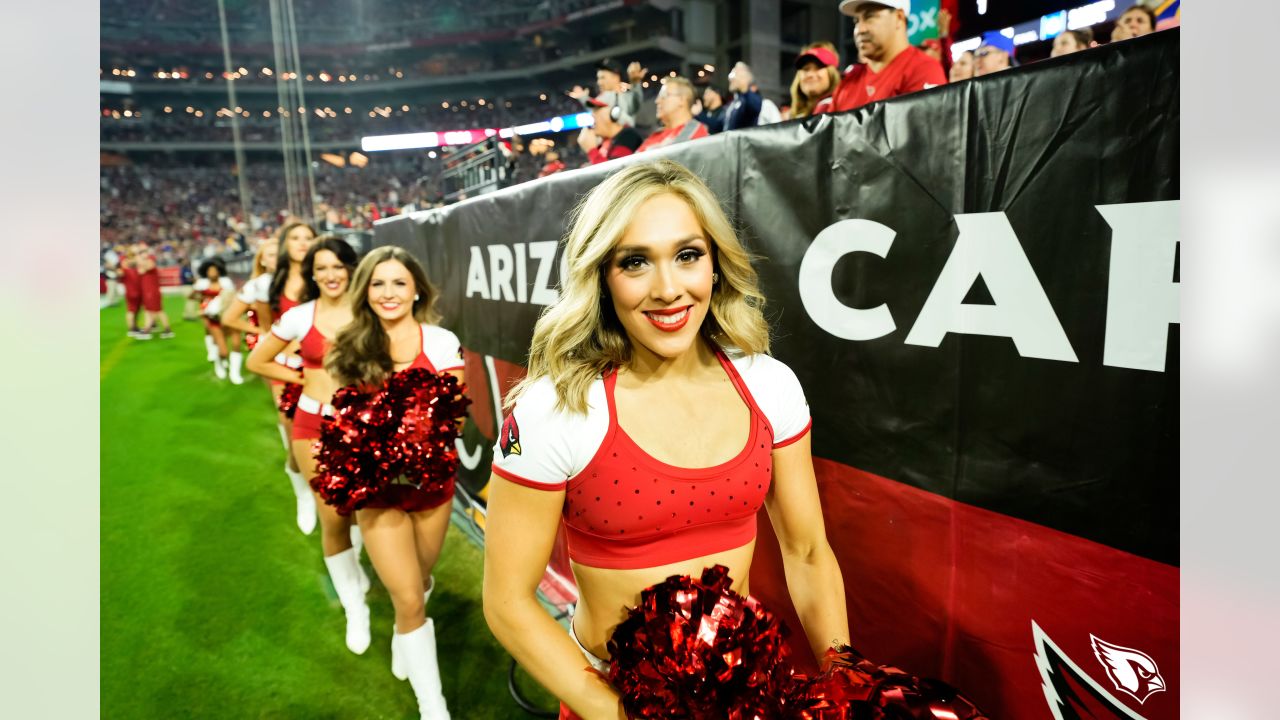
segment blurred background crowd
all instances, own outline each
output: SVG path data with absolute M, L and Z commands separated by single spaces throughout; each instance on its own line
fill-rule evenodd
M 1000 10 L 981 0 L 784 0 L 645 2 L 637 0 L 518 0 L 478 5 L 457 0 L 294 0 L 292 18 L 283 17 L 265 0 L 225 0 L 225 39 L 217 2 L 103 0 L 100 79 L 100 254 L 104 291 L 131 245 L 144 245 L 162 267 L 192 267 L 208 257 L 244 257 L 291 216 L 311 219 L 322 232 L 366 233 L 382 217 L 445 205 L 492 189 L 709 135 L 833 112 L 1141 36 L 1179 24 L 1178 1 L 1137 2 L 1033 0 Z M 366 150 L 364 138 L 408 133 L 436 135 L 398 150 Z

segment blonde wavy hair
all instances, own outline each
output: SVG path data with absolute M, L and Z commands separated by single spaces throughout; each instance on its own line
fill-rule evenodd
M 352 322 L 339 331 L 325 357 L 325 369 L 343 385 L 379 386 L 394 372 L 394 365 L 390 352 L 390 340 L 378 317 L 369 304 L 368 291 L 375 268 L 382 263 L 394 260 L 405 266 L 413 279 L 417 296 L 413 303 L 412 315 L 421 324 L 437 324 L 441 317 L 435 308 L 439 293 L 429 279 L 422 264 L 409 252 L 400 247 L 387 245 L 373 250 L 361 260 L 353 272 L 346 296 L 353 318 Z
M 252 262 L 252 269 L 251 278 L 255 278 L 268 272 L 265 266 L 263 258 L 265 252 L 268 246 L 275 241 L 268 239 L 262 241 L 255 252 Z
M 836 67 L 828 66 L 824 68 L 828 78 L 829 84 L 827 92 L 818 98 L 809 98 L 801 89 L 801 70 L 797 70 L 790 88 L 792 102 L 791 107 L 791 118 L 794 119 L 808 116 L 820 100 L 834 93 L 840 82 L 840 74 Z M 835 53 L 837 52 L 835 45 L 827 41 L 819 41 L 805 46 L 802 50 L 801 54 L 820 47 Z
M 564 243 L 566 277 L 562 278 L 558 300 L 544 310 L 535 326 L 528 362 L 528 374 L 510 393 L 505 404 L 509 410 L 524 391 L 542 377 L 550 377 L 557 391 L 557 408 L 584 414 L 590 385 L 609 367 L 624 366 L 631 360 L 632 343 L 609 302 L 604 277 L 615 248 L 645 201 L 663 194 L 675 195 L 688 203 L 709 241 L 714 266 L 721 280 L 714 286 L 709 313 L 699 331 L 706 340 L 753 354 L 769 352 L 769 328 L 763 313 L 765 303 L 751 259 L 710 188 L 689 169 L 668 159 L 628 166 L 607 179 L 588 193 L 573 210 Z

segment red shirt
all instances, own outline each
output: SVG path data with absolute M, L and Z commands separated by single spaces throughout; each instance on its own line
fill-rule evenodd
M 627 156 L 634 153 L 641 143 L 641 138 L 635 130 L 629 127 L 625 128 L 612 138 L 604 140 L 601 144 L 587 153 L 590 164 L 595 164 L 618 158 Z
M 133 296 L 137 296 L 141 294 L 141 288 L 139 272 L 135 267 L 121 267 L 121 281 L 124 286 L 126 295 Z
M 557 160 L 557 161 L 546 163 L 537 177 L 544 177 L 564 170 L 566 166 L 562 161 Z
M 150 269 L 140 273 L 140 285 L 143 292 L 159 293 L 159 274 L 156 265 L 156 258 L 153 254 L 148 256 Z
M 647 150 L 662 147 L 677 142 L 707 137 L 709 133 L 706 126 L 696 120 L 692 119 L 679 127 L 660 130 L 652 133 L 640 146 L 636 152 L 643 152 Z M 680 138 L 679 136 L 689 130 L 686 137 Z M 688 127 L 690 123 L 695 124 L 691 131 Z
M 865 64 L 856 65 L 844 75 L 834 94 L 834 112 L 854 109 L 875 101 L 887 99 L 947 83 L 941 63 L 913 46 L 909 46 L 878 73 L 874 72 Z

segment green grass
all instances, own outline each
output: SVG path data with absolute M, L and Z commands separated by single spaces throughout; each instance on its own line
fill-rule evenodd
M 200 324 L 181 321 L 181 299 L 168 296 L 165 307 L 175 322 L 176 339 L 135 341 L 123 335 L 123 309 L 120 305 L 101 311 L 101 705 L 104 718 L 417 718 L 412 688 L 389 674 L 389 649 L 393 612 L 387 594 L 364 559 L 373 584 L 368 596 L 372 612 L 373 644 L 362 657 L 351 654 L 343 643 L 344 617 L 323 566 L 318 535 L 304 536 L 295 528 L 293 493 L 282 470 L 283 453 L 267 387 L 255 378 L 238 387 L 216 380 L 205 355 Z M 429 608 L 436 622 L 443 687 L 454 719 L 528 718 L 512 701 L 505 686 L 510 659 L 487 630 L 481 610 L 482 551 L 452 526 L 436 574 L 437 586 Z M 551 696 L 522 672 L 521 686 L 540 708 L 556 707 Z

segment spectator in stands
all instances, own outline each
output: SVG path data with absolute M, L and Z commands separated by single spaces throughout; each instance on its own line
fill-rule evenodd
M 834 94 L 834 111 L 844 111 L 860 107 L 871 102 L 890 98 L 945 84 L 947 79 L 940 62 L 909 44 L 907 32 L 909 0 L 842 0 L 839 7 L 843 14 L 853 17 L 855 21 L 854 39 L 862 62 L 853 66 L 843 77 Z
M 642 143 L 637 152 L 641 152 L 708 136 L 709 132 L 703 124 L 694 118 L 692 110 L 695 99 L 694 87 L 689 80 L 679 76 L 666 79 L 663 83 L 656 100 L 657 117 L 663 128 L 653 133 Z
M 1086 27 L 1078 30 L 1067 30 L 1054 37 L 1051 53 L 1051 58 L 1076 52 L 1097 46 L 1091 28 Z
M 1013 40 L 997 31 L 983 32 L 981 43 L 975 54 L 975 76 L 983 76 L 1012 67 L 1014 48 Z
M 759 93 L 752 89 L 754 78 L 749 66 L 741 62 L 737 62 L 728 74 L 729 88 L 734 96 L 725 113 L 724 130 L 732 130 L 756 126 L 759 122 L 762 99 Z
M 974 77 L 975 59 L 974 52 L 970 50 L 965 50 L 959 57 L 954 60 L 949 72 L 949 82 L 956 82 Z
M 623 117 L 627 121 L 622 124 L 632 125 L 640 112 L 643 100 L 640 83 L 633 84 L 632 89 L 627 89 L 622 81 L 622 70 L 614 60 L 607 58 L 600 61 L 596 66 L 596 80 L 598 97 L 611 93 L 615 103 L 621 108 Z M 591 99 L 589 89 L 576 85 L 569 95 L 584 103 Z M 645 69 L 640 67 L 639 63 L 633 62 L 629 70 L 639 71 L 642 82 Z
M 594 98 L 589 98 L 582 103 L 591 110 L 594 121 L 593 128 L 584 128 L 579 134 L 577 143 L 587 154 L 590 163 L 595 164 L 632 154 L 642 144 L 642 139 L 634 129 L 623 124 L 625 117 L 617 100 L 616 93 L 606 92 Z
M 936 38 L 926 38 L 918 48 L 927 55 L 942 63 L 943 62 L 942 47 L 942 42 Z
M 790 88 L 791 94 L 790 117 L 794 119 L 829 112 L 833 105 L 833 94 L 840 81 L 838 66 L 839 62 L 835 47 L 831 42 L 822 41 L 805 46 L 795 61 L 796 73 Z
M 638 62 L 633 61 L 627 66 L 628 85 L 625 96 L 631 104 L 625 107 L 632 109 L 632 124 L 642 136 L 657 129 L 658 123 L 655 105 L 643 102 L 644 82 L 649 70 Z
M 707 86 L 703 92 L 701 106 L 695 116 L 702 124 L 706 126 L 710 134 L 720 133 L 724 128 L 726 110 L 721 93 L 712 86 Z
M 554 150 L 548 150 L 545 154 L 545 163 L 538 175 L 539 178 L 554 174 L 565 169 L 566 165 L 561 160 L 558 152 Z
M 1116 22 L 1112 35 L 1112 40 L 1133 38 L 1143 36 L 1155 32 L 1157 19 L 1154 10 L 1142 4 L 1135 4 L 1123 13 Z M 1120 31 L 1121 37 L 1116 37 L 1116 31 Z

